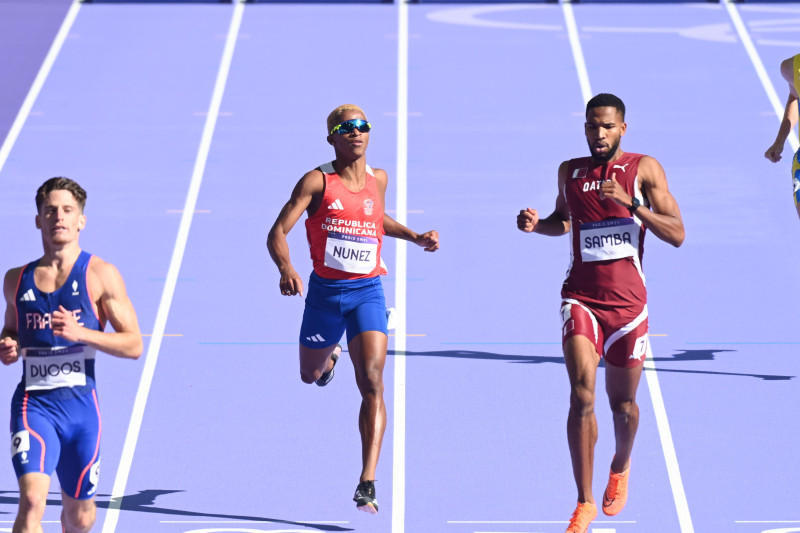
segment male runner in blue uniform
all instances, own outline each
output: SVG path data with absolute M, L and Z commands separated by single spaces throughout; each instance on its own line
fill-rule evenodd
M 307 236 L 314 269 L 310 277 L 299 341 L 300 371 L 303 382 L 325 386 L 331 379 L 342 347 L 337 343 L 346 331 L 349 354 L 355 370 L 356 382 L 362 398 L 359 420 L 362 448 L 362 470 L 353 499 L 358 509 L 375 515 L 379 508 L 375 492 L 375 476 L 387 419 L 384 397 L 383 372 L 386 360 L 388 336 L 386 303 L 380 276 L 386 273 L 379 256 L 384 235 L 406 240 L 432 252 L 439 249 L 439 233 L 434 230 L 419 234 L 389 217 L 384 210 L 388 177 L 384 170 L 371 168 L 365 161 L 371 127 L 362 109 L 352 103 L 335 108 L 327 118 L 328 143 L 333 146 L 336 159 L 305 174 L 299 181 L 270 231 L 267 244 L 269 252 L 281 275 L 279 285 L 283 295 L 303 295 L 303 281 L 291 263 L 287 236 L 305 211 Z
M 65 533 L 84 533 L 90 530 L 96 519 L 95 497 L 99 473 L 100 415 L 94 376 L 94 354 L 98 351 L 125 358 L 138 359 L 143 348 L 138 322 L 121 276 L 115 266 L 80 250 L 78 238 L 87 221 L 83 211 L 87 193 L 75 182 L 66 178 L 51 178 L 38 189 L 36 225 L 41 231 L 44 253 L 41 258 L 27 265 L 9 270 L 4 278 L 5 320 L 0 339 L 0 362 L 8 366 L 23 356 L 23 377 L 13 396 L 11 414 L 11 452 L 20 492 L 19 509 L 12 533 L 40 533 L 52 472 L 56 470 L 62 489 L 62 528 Z M 113 324 L 114 332 L 103 332 L 106 322 Z

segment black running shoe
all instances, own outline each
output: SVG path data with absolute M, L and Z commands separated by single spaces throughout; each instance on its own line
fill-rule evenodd
M 337 344 L 334 349 L 331 355 L 331 359 L 333 363 L 333 365 L 329 371 L 323 373 L 315 382 L 318 386 L 323 387 L 327 385 L 334 377 L 334 368 L 342 349 L 341 345 Z
M 379 509 L 378 503 L 376 499 L 374 481 L 368 481 L 359 482 L 353 498 L 356 503 L 359 510 L 373 514 L 377 514 Z

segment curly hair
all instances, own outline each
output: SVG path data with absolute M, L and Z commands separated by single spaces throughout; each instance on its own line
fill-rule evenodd
M 609 93 L 600 93 L 589 100 L 586 107 L 586 113 L 587 117 L 590 109 L 598 107 L 613 107 L 617 109 L 621 115 L 624 122 L 625 116 L 625 105 L 619 97 Z

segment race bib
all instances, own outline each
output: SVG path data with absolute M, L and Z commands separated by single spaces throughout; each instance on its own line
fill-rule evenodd
M 649 338 L 647 333 L 637 339 L 635 342 L 632 354 L 629 357 L 629 359 L 644 359 L 649 351 Z
M 639 239 L 640 229 L 633 218 L 620 218 L 588 223 L 581 223 L 580 228 L 580 237 L 581 255 L 583 262 L 593 262 L 637 256 L 639 249 Z
M 99 482 L 100 464 L 99 460 L 91 467 L 90 474 L 90 482 L 91 486 L 87 492 L 88 496 L 94 495 L 97 489 L 97 486 Z
M 11 455 L 13 456 L 19 453 L 24 453 L 30 451 L 30 435 L 27 430 L 23 430 L 12 435 L 11 442 Z
M 78 345 L 69 347 L 37 348 L 23 348 L 23 355 L 25 362 L 25 390 L 46 390 L 64 387 L 82 386 L 86 384 L 86 368 L 87 346 Z
M 371 273 L 376 267 L 378 263 L 377 253 L 378 249 L 378 239 L 369 237 L 329 232 L 326 242 L 325 257 L 325 266 L 338 270 L 351 273 L 364 274 Z

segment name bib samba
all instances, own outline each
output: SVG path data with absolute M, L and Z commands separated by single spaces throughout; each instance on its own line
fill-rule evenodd
M 580 238 L 581 256 L 583 262 L 592 262 L 610 260 L 636 256 L 639 251 L 639 242 L 640 228 L 633 218 L 620 218 L 588 223 L 581 223 L 580 228 Z
M 378 239 L 376 238 L 332 232 L 328 232 L 325 251 L 325 266 L 338 270 L 351 273 L 364 274 L 370 273 L 377 267 Z
M 23 352 L 25 363 L 25 390 L 47 390 L 64 387 L 82 386 L 86 384 L 86 359 L 94 353 L 87 354 L 88 348 L 82 345 L 67 347 L 25 348 Z

